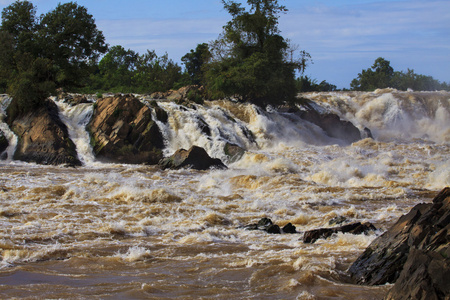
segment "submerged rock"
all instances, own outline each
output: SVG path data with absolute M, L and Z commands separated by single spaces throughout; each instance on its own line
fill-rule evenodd
M 151 109 L 142 103 L 132 95 L 119 96 L 103 98 L 98 100 L 94 114 L 87 128 L 91 135 L 91 142 L 93 145 L 94 152 L 98 159 L 111 162 L 139 164 L 143 163 L 150 164 L 157 164 L 159 160 L 163 158 L 162 151 L 164 144 L 163 137 L 156 123 L 152 118 Z
M 171 169 L 190 168 L 198 170 L 206 170 L 212 168 L 223 169 L 227 168 L 220 159 L 215 159 L 210 157 L 206 151 L 202 148 L 197 146 L 192 146 L 189 150 L 181 149 L 177 150 L 171 157 L 161 160 L 159 164 L 161 165 L 163 169 Z
M 72 166 L 82 165 L 78 158 L 75 145 L 69 137 L 67 126 L 60 120 L 58 109 L 56 105 L 53 101 L 47 100 L 44 106 L 32 112 L 19 117 L 12 121 L 11 128 L 18 137 L 18 144 L 14 155 L 14 159 L 41 164 L 52 165 L 59 165 L 64 164 Z
M 240 160 L 245 153 L 245 149 L 237 145 L 229 143 L 226 143 L 225 147 L 224 145 L 224 151 L 225 155 L 229 158 L 229 162 L 231 162 L 232 163 L 237 161 Z
M 366 234 L 370 231 L 376 230 L 375 226 L 370 223 L 364 223 L 356 222 L 358 223 L 349 224 L 337 227 L 329 228 L 322 228 L 308 231 L 304 233 L 303 240 L 304 243 L 313 243 L 321 238 L 325 239 L 331 236 L 336 233 L 343 232 L 341 233 L 362 234 L 362 233 Z
M 386 299 L 448 299 L 450 292 L 450 236 L 450 190 L 449 186 L 438 194 L 431 203 L 417 205 L 407 214 L 403 216 L 385 233 L 373 241 L 360 257 L 356 260 L 349 270 L 351 275 L 358 284 L 377 285 L 396 282 Z

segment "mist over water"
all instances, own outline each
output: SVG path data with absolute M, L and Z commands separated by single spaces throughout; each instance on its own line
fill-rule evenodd
M 167 102 L 158 103 L 169 114 L 168 123 L 157 122 L 166 140 L 165 156 L 193 145 L 204 147 L 211 156 L 223 159 L 228 166 L 227 170 L 196 171 L 192 170 L 162 170 L 156 166 L 107 164 L 96 162 L 89 144 L 89 137 L 84 128 L 92 113 L 92 104 L 69 105 L 57 101 L 62 120 L 66 123 L 84 167 L 78 168 L 44 166 L 9 160 L 0 162 L 0 292 L 1 298 L 108 298 L 155 299 L 177 297 L 185 299 L 211 298 L 228 299 L 381 299 L 390 286 L 372 287 L 350 285 L 345 271 L 375 237 L 383 232 L 418 202 L 430 201 L 437 191 L 450 184 L 450 92 L 400 92 L 393 90 L 379 90 L 372 93 L 350 92 L 305 94 L 322 112 L 332 112 L 354 123 L 359 129 L 369 128 L 374 137 L 361 140 L 349 145 L 341 140 L 329 137 L 321 128 L 294 115 L 269 109 L 265 112 L 251 105 L 221 101 L 186 107 Z M 300 234 L 271 235 L 264 232 L 243 230 L 242 226 L 256 222 L 263 217 L 268 217 L 281 226 L 291 222 L 299 232 L 329 226 L 329 220 L 340 215 L 352 222 L 371 221 L 379 230 L 368 235 L 338 234 L 314 244 L 303 244 Z M 231 162 L 222 149 L 227 142 L 249 150 L 240 160 Z M 9 139 L 13 139 L 7 131 L 0 127 Z

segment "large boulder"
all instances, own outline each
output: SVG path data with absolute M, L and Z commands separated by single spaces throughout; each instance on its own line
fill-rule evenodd
M 364 252 L 354 263 L 348 271 L 358 284 L 377 285 L 396 282 L 386 299 L 449 299 L 450 291 L 450 249 L 449 245 L 450 239 L 450 188 L 447 187 L 438 194 L 431 203 L 417 205 L 407 214 L 401 217 L 393 227 L 372 242 Z
M 190 168 L 198 170 L 206 170 L 212 168 L 223 169 L 227 168 L 220 159 L 215 159 L 210 157 L 206 151 L 202 148 L 197 146 L 192 146 L 189 150 L 181 149 L 177 150 L 173 155 L 168 158 L 161 160 L 160 163 L 163 169 L 171 169 Z
M 14 159 L 41 164 L 52 165 L 63 165 L 75 166 L 82 165 L 77 156 L 76 147 L 69 137 L 67 126 L 60 120 L 58 108 L 53 101 L 47 100 L 42 107 L 32 112 L 16 118 L 10 124 L 11 128 L 18 137 L 18 144 L 14 155 Z
M 97 101 L 93 116 L 87 128 L 91 135 L 91 140 L 96 157 L 100 160 L 111 162 L 119 163 L 142 164 L 157 164 L 162 157 L 162 150 L 164 147 L 164 142 L 163 137 L 157 125 L 152 118 L 151 109 L 145 105 L 132 95 L 118 95 L 118 96 L 102 98 Z

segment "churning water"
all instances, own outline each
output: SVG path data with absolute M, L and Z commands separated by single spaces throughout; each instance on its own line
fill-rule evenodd
M 60 102 L 61 117 L 68 127 L 84 166 L 79 168 L 43 166 L 10 160 L 0 162 L 0 298 L 155 299 L 167 298 L 200 299 L 381 299 L 390 286 L 368 287 L 351 285 L 345 271 L 369 243 L 418 202 L 429 201 L 437 191 L 450 184 L 450 92 L 400 92 L 393 90 L 380 90 L 372 93 L 322 93 L 302 95 L 314 101 L 320 110 L 333 112 L 362 128 L 369 127 L 375 139 L 363 139 L 350 145 L 329 137 L 317 126 L 287 113 L 263 112 L 254 106 L 221 101 L 189 108 L 166 102 L 159 103 L 169 116 L 168 122 L 158 124 L 166 140 L 165 156 L 179 149 L 197 145 L 205 148 L 211 156 L 223 159 L 229 168 L 225 170 L 198 171 L 190 170 L 161 170 L 155 166 L 103 164 L 95 161 L 84 127 L 92 113 L 92 105 L 82 104 L 72 107 Z M 267 216 L 280 226 L 292 222 L 299 232 L 329 226 L 329 221 L 336 216 L 342 216 L 353 222 L 370 220 L 379 230 L 369 235 L 337 234 L 327 240 L 319 240 L 314 244 L 303 244 L 300 234 L 271 235 L 260 231 L 248 231 L 240 228 Z M 222 147 L 228 142 L 247 148 L 247 153 L 238 161 L 228 162 Z M 16 141 L 6 125 L 0 122 L 0 128 L 12 143 L 7 152 L 13 153 Z

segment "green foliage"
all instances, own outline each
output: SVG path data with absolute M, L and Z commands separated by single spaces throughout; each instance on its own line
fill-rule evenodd
M 300 58 L 294 59 L 294 54 L 287 40 L 279 35 L 278 24 L 279 13 L 287 11 L 285 7 L 281 5 L 275 0 L 248 0 L 247 3 L 250 8 L 249 12 L 239 3 L 223 0 L 224 7 L 233 18 L 224 27 L 224 32 L 217 41 L 211 43 L 212 62 L 207 65 L 205 75 L 205 81 L 208 95 L 215 97 L 236 97 L 244 101 L 250 101 L 260 105 L 272 104 L 276 105 L 294 99 L 296 95 L 295 78 L 295 70 L 303 71 L 309 56 L 305 51 L 300 51 Z
M 142 56 L 130 49 L 126 50 L 121 46 L 113 46 L 108 52 L 99 62 L 97 71 L 89 77 L 89 83 L 88 87 L 78 91 L 80 92 L 91 93 L 99 90 L 107 92 L 120 93 L 144 93 L 161 92 L 166 91 L 174 87 L 178 82 L 183 81 L 183 77 L 181 73 L 181 69 L 178 65 L 168 58 L 168 55 L 159 56 L 153 51 L 148 51 Z M 190 83 L 187 79 L 186 83 Z
M 321 92 L 336 91 L 337 89 L 336 85 L 331 84 L 324 80 L 318 84 L 316 79 L 312 79 L 305 75 L 300 77 L 296 79 L 296 83 L 297 91 L 300 92 Z
M 205 43 L 201 43 L 203 44 L 198 44 L 195 50 L 191 49 L 190 52 L 183 56 L 181 59 L 185 65 L 187 73 L 190 79 L 190 84 L 195 85 L 201 85 L 203 81 L 204 73 L 204 67 L 211 59 L 211 53 L 209 50 L 209 46 Z
M 56 9 L 38 18 L 36 16 L 36 9 L 30 1 L 17 1 L 2 10 L 2 22 L 0 30 L 0 87 L 4 88 L 13 98 L 9 110 L 8 120 L 12 120 L 17 116 L 37 108 L 43 104 L 45 99 L 58 88 L 70 88 L 80 85 L 83 79 L 89 75 L 95 65 L 100 54 L 105 52 L 107 48 L 103 35 L 97 28 L 93 18 L 84 7 L 72 2 L 58 5 Z
M 390 66 L 390 62 L 380 57 L 375 60 L 374 65 L 370 68 L 359 73 L 357 78 L 353 79 L 350 86 L 353 90 L 370 91 L 380 88 L 385 88 L 389 87 L 401 90 L 405 90 L 410 89 L 423 91 L 444 90 L 449 90 L 449 87 L 447 83 L 441 83 L 430 76 L 415 74 L 414 70 L 408 69 L 407 72 L 400 71 L 396 71 Z

